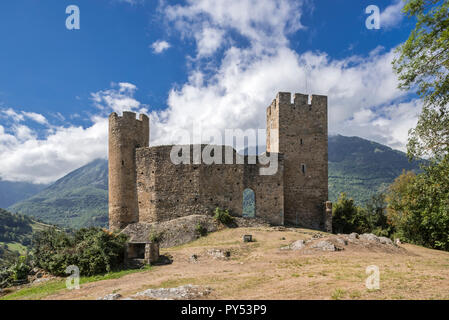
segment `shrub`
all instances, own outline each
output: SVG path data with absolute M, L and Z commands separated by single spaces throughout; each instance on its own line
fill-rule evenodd
M 214 217 L 215 219 L 223 224 L 228 226 L 233 224 L 235 222 L 235 218 L 230 215 L 228 209 L 224 210 L 218 207 L 215 209 L 215 213 Z
M 195 228 L 196 233 L 201 236 L 206 236 L 208 231 L 207 232 L 207 228 L 206 228 L 200 223 L 198 223 Z
M 156 243 L 160 243 L 162 240 L 163 234 L 162 232 L 158 232 L 153 230 L 150 234 L 149 236 L 149 240 L 152 242 Z
M 53 228 L 36 233 L 33 239 L 33 254 L 36 265 L 49 272 L 55 275 L 65 275 L 66 268 L 71 265 L 75 265 L 80 269 L 80 274 L 88 276 L 98 274 L 106 273 L 118 268 L 123 262 L 125 247 L 128 238 L 122 234 L 118 235 L 99 228 L 91 227 L 93 228 L 84 228 L 77 231 L 72 235 Z
M 25 280 L 27 280 L 28 275 L 31 270 L 31 268 L 25 256 L 20 256 L 18 260 L 11 266 L 10 270 L 12 279 L 16 281 Z
M 365 215 L 363 211 L 354 204 L 354 200 L 351 198 L 348 199 L 345 193 L 342 193 L 339 198 L 337 202 L 333 207 L 332 227 L 334 233 L 352 233 L 350 232 L 364 233 L 369 231 L 369 227 L 368 220 Z

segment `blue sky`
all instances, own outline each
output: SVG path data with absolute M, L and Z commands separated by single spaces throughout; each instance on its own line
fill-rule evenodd
M 134 110 L 151 114 L 151 144 L 183 142 L 173 131 L 179 129 L 191 130 L 193 120 L 213 129 L 238 128 L 265 128 L 264 111 L 279 90 L 323 94 L 329 95 L 329 128 L 331 133 L 360 136 L 404 150 L 407 130 L 414 125 L 422 103 L 411 93 L 396 90 L 397 81 L 390 67 L 394 48 L 406 40 L 414 22 L 402 17 L 399 0 L 268 0 L 264 1 L 244 0 L 215 1 L 91 0 L 54 1 L 16 0 L 0 2 L 0 156 L 2 160 L 0 179 L 18 181 L 49 182 L 98 157 L 106 157 L 107 126 L 106 117 L 112 111 Z M 381 29 L 367 30 L 365 8 L 372 3 L 381 10 Z M 77 5 L 80 10 L 80 30 L 68 30 L 64 22 L 68 16 L 65 12 L 67 5 Z

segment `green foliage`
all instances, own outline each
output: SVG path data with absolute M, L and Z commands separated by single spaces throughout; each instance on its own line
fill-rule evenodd
M 11 213 L 3 209 L 0 209 L 0 241 L 5 242 L 18 242 L 22 243 L 26 245 L 30 244 L 30 236 L 32 232 L 32 228 L 31 225 L 32 221 L 29 217 L 21 215 Z
M 66 268 L 70 265 L 75 265 L 79 268 L 81 275 L 93 275 L 109 272 L 121 266 L 123 262 L 125 246 L 127 240 L 126 236 L 122 234 L 118 235 L 114 234 L 100 228 L 93 227 L 91 228 L 84 228 L 77 231 L 72 235 L 57 230 L 53 228 L 36 233 L 33 240 L 33 254 L 36 265 L 55 275 L 65 275 Z
M 28 275 L 31 269 L 30 262 L 28 258 L 24 256 L 18 256 L 14 261 L 10 262 L 7 266 L 5 265 L 0 268 L 0 288 L 8 287 L 14 284 L 14 282 L 21 281 L 27 281 Z
M 198 235 L 202 236 L 206 236 L 208 232 L 207 228 L 204 227 L 201 223 L 197 223 L 196 227 L 195 225 L 195 230 Z
M 449 19 L 449 2 L 438 0 L 408 0 L 403 11 L 410 17 L 416 18 L 417 22 L 407 41 L 398 48 L 399 57 L 393 61 L 393 66 L 399 78 L 401 88 L 407 90 L 417 88 L 418 95 L 423 99 L 425 104 L 416 127 L 410 131 L 408 147 L 409 158 L 415 158 L 427 155 L 431 156 L 449 153 Z
M 162 232 L 158 232 L 154 230 L 152 231 L 151 231 L 149 235 L 149 239 L 151 242 L 160 243 L 162 240 L 163 234 Z
M 347 198 L 346 194 L 342 193 L 337 201 L 333 207 L 332 219 L 333 231 L 335 233 L 349 233 L 353 232 L 362 233 L 366 232 L 368 229 L 368 222 L 366 218 L 362 213 L 360 209 L 354 204 L 354 200 L 351 198 Z
M 27 259 L 25 256 L 20 256 L 16 263 L 12 265 L 10 269 L 12 278 L 14 281 L 27 280 L 28 273 L 32 270 Z
M 404 173 L 399 177 L 395 181 L 390 187 L 388 195 L 388 218 L 395 227 L 403 240 L 432 248 L 449 251 L 449 154 L 440 161 L 433 161 L 429 166 L 425 168 L 423 173 L 416 175 L 409 173 Z
M 379 236 L 384 236 L 389 237 L 394 233 L 395 229 L 387 220 L 386 202 L 384 193 L 373 196 L 369 201 L 367 201 L 364 207 L 360 207 L 356 206 L 353 199 L 347 197 L 345 193 L 342 193 L 333 207 L 333 216 L 332 220 L 334 233 L 350 233 L 354 232 L 359 233 L 373 233 Z
M 429 104 L 440 106 L 446 106 L 449 102 L 449 2 L 438 0 L 407 0 L 403 12 L 409 16 L 417 19 L 416 26 L 405 43 L 401 45 L 398 49 L 400 56 L 393 61 L 394 70 L 398 73 L 400 82 L 400 87 L 407 90 L 417 85 L 418 87 L 418 94 Z
M 230 215 L 228 209 L 224 210 L 218 207 L 215 209 L 215 213 L 214 218 L 218 221 L 227 226 L 234 224 L 235 220 L 235 218 Z
M 382 193 L 373 196 L 368 202 L 367 200 L 365 207 L 360 209 L 366 218 L 368 226 L 369 232 L 379 236 L 391 237 L 394 234 L 395 230 L 394 226 L 388 221 L 387 214 L 387 208 L 386 195 Z

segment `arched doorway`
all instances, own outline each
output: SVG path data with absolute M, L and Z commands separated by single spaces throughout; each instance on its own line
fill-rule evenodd
M 242 216 L 245 217 L 250 218 L 255 217 L 256 206 L 255 199 L 255 194 L 253 190 L 249 188 L 248 188 L 243 191 L 243 193 Z

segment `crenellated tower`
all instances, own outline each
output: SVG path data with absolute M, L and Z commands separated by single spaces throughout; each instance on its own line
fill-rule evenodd
M 142 113 L 137 120 L 135 112 L 123 112 L 123 116 L 119 116 L 114 112 L 109 117 L 109 212 L 109 229 L 113 231 L 123 229 L 127 224 L 138 222 L 139 220 L 136 179 L 136 167 L 135 156 L 136 148 L 149 146 L 149 118 Z
M 290 93 L 280 92 L 267 109 L 267 152 L 278 152 L 284 154 L 284 218 L 286 223 L 316 229 L 324 229 L 326 220 L 325 213 L 325 204 L 328 199 L 328 135 L 327 96 L 312 95 L 310 104 L 308 95 L 300 94 L 295 94 L 292 102 Z

